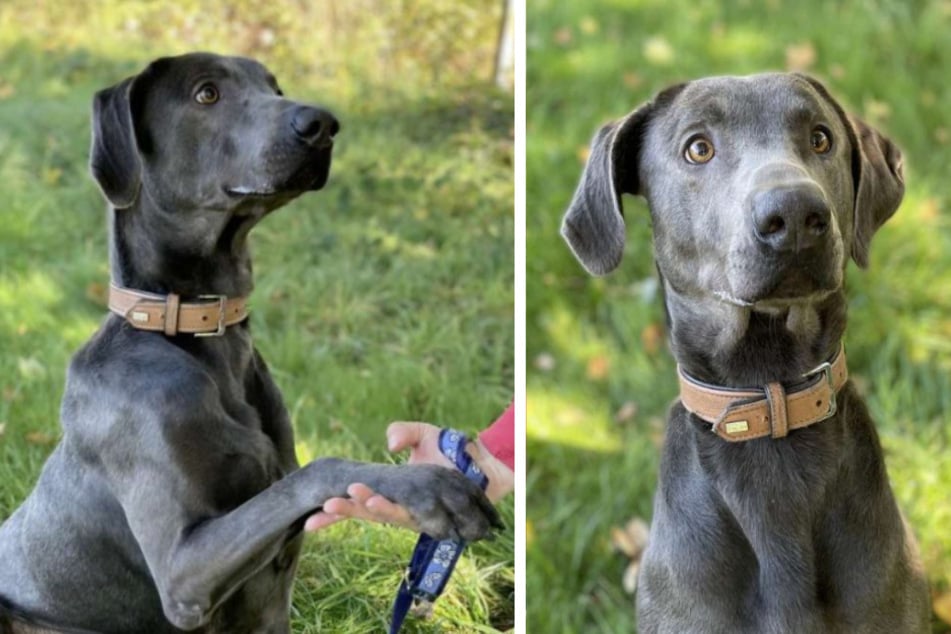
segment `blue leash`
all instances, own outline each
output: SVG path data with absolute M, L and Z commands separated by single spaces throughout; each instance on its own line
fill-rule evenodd
M 423 533 L 418 541 L 394 602 L 392 619 L 389 634 L 398 634 L 408 613 L 413 606 L 431 606 L 442 593 L 466 545 L 466 540 L 437 540 Z M 464 450 L 468 439 L 462 432 L 447 428 L 440 431 L 439 442 L 440 451 L 469 479 L 485 490 L 488 483 L 487 478 Z

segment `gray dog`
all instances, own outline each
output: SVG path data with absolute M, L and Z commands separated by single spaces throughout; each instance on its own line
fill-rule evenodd
M 636 602 L 641 632 L 726 634 L 899 633 L 928 631 L 928 592 L 913 542 L 890 490 L 879 440 L 864 403 L 848 379 L 841 341 L 847 319 L 843 280 L 848 257 L 865 267 L 872 235 L 896 210 L 904 190 L 900 151 L 882 135 L 846 113 L 818 82 L 800 75 L 765 75 L 709 78 L 672 87 L 597 134 L 578 189 L 564 219 L 563 234 L 580 262 L 594 275 L 606 274 L 620 263 L 625 238 L 621 194 L 643 194 L 651 210 L 656 266 L 662 281 L 673 352 L 680 367 L 681 398 L 671 409 L 661 464 L 650 539 L 641 564 Z
M 0 529 L 0 633 L 75 632 L 163 634 L 183 630 L 227 634 L 289 632 L 290 590 L 300 547 L 303 520 L 330 497 L 346 495 L 347 484 L 361 481 L 408 509 L 423 530 L 437 537 L 483 538 L 500 522 L 480 490 L 458 472 L 433 466 L 370 465 L 325 457 L 298 468 L 287 410 L 261 356 L 253 346 L 243 301 L 253 286 L 246 234 L 262 217 L 306 191 L 320 189 L 327 180 L 337 122 L 329 112 L 284 99 L 273 76 L 262 65 L 247 59 L 193 54 L 157 60 L 141 73 L 95 95 L 91 169 L 111 208 L 112 312 L 96 334 L 71 360 L 62 407 L 63 437 L 46 464 L 34 492 Z

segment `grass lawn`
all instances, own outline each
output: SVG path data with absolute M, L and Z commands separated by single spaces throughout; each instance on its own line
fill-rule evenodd
M 504 409 L 513 396 L 513 268 L 512 97 L 489 82 L 500 9 L 497 2 L 424 0 L 403 8 L 384 2 L 215 2 L 192 0 L 177 3 L 14 0 L 0 5 L 0 456 L 0 521 L 27 495 L 59 434 L 58 411 L 67 360 L 102 320 L 108 275 L 105 205 L 87 171 L 91 94 L 139 70 L 153 57 L 195 50 L 248 54 L 268 64 L 290 97 L 328 105 L 342 122 L 329 185 L 323 192 L 307 195 L 263 222 L 252 236 L 257 285 L 252 300 L 252 323 L 257 343 L 283 392 L 296 428 L 301 460 L 329 454 L 387 462 L 383 431 L 390 420 L 428 420 L 476 432 Z M 293 624 L 295 632 L 381 632 L 416 536 L 406 531 L 347 522 L 308 538 L 294 597 Z M 430 621 L 408 621 L 406 632 L 490 632 L 509 629 L 514 617 L 513 533 L 510 529 L 492 543 L 477 544 L 468 551 Z M 507 526 L 514 526 L 510 500 L 501 509 Z
M 874 239 L 870 270 L 849 269 L 850 323 L 846 337 L 852 375 L 867 396 L 885 448 L 890 477 L 900 505 L 914 527 L 943 622 L 936 617 L 934 631 L 948 632 L 951 621 L 951 336 L 951 224 L 947 183 L 951 152 L 951 88 L 946 76 L 951 63 L 951 10 L 946 2 L 695 2 L 684 0 L 576 2 L 528 1 L 527 297 L 528 429 L 528 621 L 530 632 L 629 632 L 635 628 L 633 601 L 621 588 L 625 559 L 611 550 L 610 529 L 635 516 L 649 520 L 666 411 L 677 390 L 651 254 L 648 212 L 640 198 L 625 201 L 629 243 L 620 269 L 605 279 L 587 278 L 557 234 L 561 218 L 580 175 L 589 139 L 601 124 L 624 115 L 667 84 L 709 74 L 743 74 L 767 70 L 803 69 L 818 77 L 855 112 L 885 130 L 904 149 L 908 190 L 901 209 Z

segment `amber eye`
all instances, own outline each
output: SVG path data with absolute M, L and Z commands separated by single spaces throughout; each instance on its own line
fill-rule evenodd
M 712 142 L 704 136 L 696 136 L 690 140 L 684 152 L 684 157 L 690 164 L 703 164 L 708 162 L 714 157 L 715 153 Z
M 823 154 L 827 153 L 831 150 L 832 144 L 831 138 L 827 130 L 821 127 L 817 127 L 812 131 L 811 138 L 811 146 L 814 152 L 818 154 Z
M 195 95 L 196 102 L 203 105 L 211 105 L 215 103 L 219 100 L 219 93 L 217 88 L 211 83 L 207 83 L 202 85 Z

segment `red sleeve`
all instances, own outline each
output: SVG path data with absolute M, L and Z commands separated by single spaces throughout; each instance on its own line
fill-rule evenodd
M 514 471 L 514 403 L 509 406 L 495 422 L 479 434 L 479 439 L 488 451 L 497 459 L 505 464 Z

